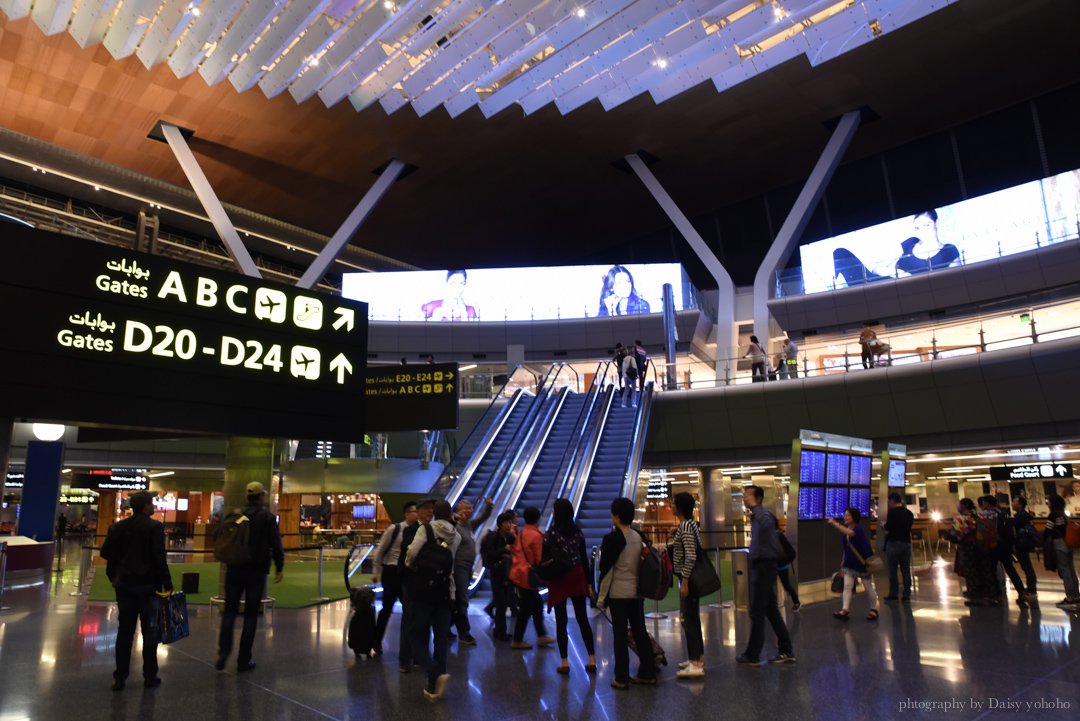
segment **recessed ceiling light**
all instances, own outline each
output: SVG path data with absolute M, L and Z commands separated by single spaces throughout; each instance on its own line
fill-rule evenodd
M 576 16 L 579 18 L 584 18 L 586 14 L 586 12 L 584 8 L 577 8 L 575 12 Z

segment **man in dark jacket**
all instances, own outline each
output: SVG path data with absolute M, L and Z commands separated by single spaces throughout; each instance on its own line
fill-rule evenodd
M 777 638 L 778 654 L 768 659 L 769 663 L 780 664 L 795 663 L 795 657 L 789 633 L 777 604 L 776 585 L 779 559 L 783 558 L 783 552 L 779 539 L 778 523 L 774 515 L 763 507 L 764 490 L 760 487 L 753 485 L 743 488 L 744 503 L 751 515 L 751 538 L 749 551 L 750 575 L 750 606 L 751 632 L 744 653 L 736 657 L 736 663 L 759 667 L 765 637 L 764 624 L 768 620 Z
M 215 666 L 218 670 L 224 669 L 232 649 L 235 620 L 238 614 L 241 594 L 245 600 L 244 618 L 237 660 L 237 671 L 242 672 L 252 670 L 256 665 L 251 656 L 259 614 L 272 558 L 276 570 L 274 582 L 279 583 L 283 576 L 284 555 L 277 520 L 265 507 L 266 490 L 261 483 L 253 482 L 246 486 L 247 503 L 242 510 L 243 522 L 251 524 L 248 534 L 249 563 L 241 565 L 228 565 L 225 580 L 225 605 L 219 639 L 218 655 Z
M 152 493 L 138 491 L 128 499 L 133 515 L 111 527 L 101 550 L 101 556 L 107 561 L 106 572 L 115 589 L 119 613 L 119 624 L 115 649 L 116 667 L 114 674 L 113 691 L 123 690 L 130 668 L 130 661 L 137 620 L 141 622 L 143 641 L 143 671 L 145 687 L 152 688 L 160 685 L 156 652 L 158 643 L 157 618 L 158 602 L 155 590 L 172 591 L 173 587 L 166 560 L 164 525 L 151 519 L 154 509 Z
M 501 641 L 509 641 L 513 638 L 506 631 L 506 616 L 511 590 L 508 586 L 509 580 L 509 570 L 512 560 L 514 537 L 512 530 L 514 515 L 508 511 L 497 516 L 497 527 L 485 535 L 481 544 L 481 554 L 485 568 L 488 570 L 492 591 L 492 603 L 494 622 L 494 638 Z

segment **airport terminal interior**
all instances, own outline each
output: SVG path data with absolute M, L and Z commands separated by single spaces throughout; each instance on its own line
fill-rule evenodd
M 1069 0 L 129 0 L 0 0 L 0 436 L 0 721 L 79 719 L 465 719 L 611 721 L 664 718 L 1074 718 L 1080 701 L 1080 139 L 1080 3 Z

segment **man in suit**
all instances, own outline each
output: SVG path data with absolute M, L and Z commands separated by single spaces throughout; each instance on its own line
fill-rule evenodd
M 144 687 L 149 688 L 160 686 L 156 653 L 158 642 L 157 616 L 158 608 L 157 589 L 172 592 L 173 586 L 166 561 L 164 525 L 150 518 L 154 512 L 153 493 L 137 491 L 128 501 L 133 515 L 111 526 L 100 553 L 107 562 L 106 573 L 115 590 L 119 613 L 119 624 L 115 649 L 116 666 L 112 688 L 115 692 L 122 690 L 130 670 L 130 662 L 137 621 L 141 622 L 143 641 L 143 665 Z

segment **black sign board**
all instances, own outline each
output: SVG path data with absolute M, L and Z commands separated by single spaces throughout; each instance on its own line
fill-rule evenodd
M 199 432 L 344 440 L 360 440 L 364 429 L 363 386 L 367 340 L 367 305 L 359 302 L 160 257 L 11 225 L 0 231 L 4 260 L 0 267 L 0 306 L 6 310 L 5 328 L 0 337 L 0 415 Z
M 1073 468 L 1071 463 L 1049 462 L 1013 466 L 998 466 L 989 468 L 992 481 L 1012 481 L 1058 479 L 1073 479 Z
M 419 430 L 439 430 L 456 428 L 458 423 L 458 368 L 456 363 L 369 367 L 366 373 L 365 399 L 369 430 L 381 432 Z
M 647 488 L 646 498 L 651 500 L 668 499 L 671 495 L 671 482 L 666 480 L 649 480 Z
M 149 489 L 149 480 L 147 468 L 114 468 L 112 469 L 91 469 L 74 473 L 71 479 L 71 489 L 89 489 L 97 491 L 144 491 Z

